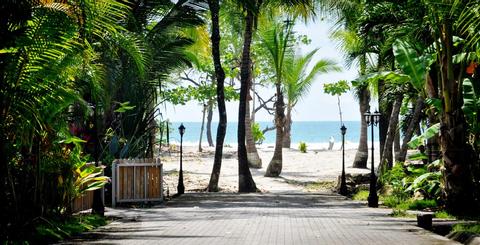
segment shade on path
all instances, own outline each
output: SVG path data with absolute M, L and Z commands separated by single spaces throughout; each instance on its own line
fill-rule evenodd
M 395 218 L 388 216 L 391 210 L 367 208 L 364 203 L 348 200 L 336 194 L 316 194 L 294 193 L 259 194 L 190 193 L 189 193 L 159 207 L 140 209 L 108 209 L 108 214 L 123 217 L 96 231 L 84 234 L 77 239 L 65 243 L 135 244 L 203 244 L 207 245 L 254 244 L 363 244 L 458 244 L 445 238 L 416 227 L 413 220 Z

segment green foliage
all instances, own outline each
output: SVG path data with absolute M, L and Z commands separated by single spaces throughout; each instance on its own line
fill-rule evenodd
M 440 130 L 440 123 L 438 123 L 433 125 L 424 131 L 425 132 L 420 135 L 417 135 L 413 137 L 412 138 L 408 144 L 409 147 L 413 149 L 415 149 L 419 147 L 420 145 L 424 145 L 427 140 L 433 137 L 437 136 Z
M 361 190 L 359 191 L 353 195 L 352 199 L 354 200 L 361 201 L 365 201 L 367 200 L 369 195 L 369 191 L 367 190 Z
M 438 170 L 437 162 L 427 166 L 419 166 L 411 165 L 405 168 L 403 164 L 397 163 L 393 168 L 380 177 L 380 182 L 382 183 L 391 189 L 387 196 L 383 196 L 382 199 L 385 205 L 389 207 L 394 207 L 406 209 L 422 209 L 428 207 L 436 207 L 438 202 L 441 198 L 441 174 Z M 421 193 L 426 200 L 411 200 L 411 197 L 416 193 Z M 429 169 L 434 170 L 433 172 L 429 172 Z
M 188 102 L 194 100 L 201 103 L 205 103 L 206 101 L 215 100 L 216 94 L 216 88 L 215 84 L 207 84 L 203 83 L 199 86 L 193 86 L 189 85 L 185 87 L 180 86 L 175 88 L 163 91 L 163 96 L 166 100 L 175 105 L 184 105 Z M 225 86 L 224 91 L 226 101 L 239 100 L 239 94 L 235 90 L 233 86 Z
M 401 68 L 404 73 L 410 77 L 409 81 L 417 91 L 423 91 L 426 79 L 427 67 L 427 62 L 424 56 L 419 56 L 418 52 L 409 44 L 409 43 L 399 39 L 397 39 L 393 45 L 393 51 L 395 56 L 395 60 Z
M 451 215 L 446 211 L 438 211 L 434 213 L 434 217 L 440 219 L 455 219 L 455 216 Z
M 379 177 L 379 182 L 385 185 L 388 185 L 391 189 L 391 195 L 400 200 L 404 200 L 408 198 L 408 194 L 403 190 L 405 190 L 404 181 L 407 177 L 407 173 L 405 172 L 404 167 L 402 163 L 396 163 L 392 168 L 391 170 L 385 171 L 385 173 Z
M 261 131 L 260 125 L 259 123 L 256 123 L 252 124 L 252 133 L 254 140 L 256 144 L 261 144 L 265 138 L 265 137 L 262 130 Z
M 307 95 L 317 76 L 321 74 L 333 71 L 340 71 L 341 69 L 334 61 L 326 59 L 322 59 L 316 62 L 310 70 L 308 70 L 310 62 L 311 62 L 318 49 L 316 49 L 304 55 L 297 55 L 297 54 L 286 57 L 285 62 L 285 76 L 284 85 L 286 92 L 286 96 L 288 100 L 288 107 L 293 108 L 302 97 Z
M 452 231 L 454 232 L 458 232 L 474 234 L 480 234 L 480 223 L 471 223 L 467 224 L 455 224 Z
M 94 229 L 101 226 L 105 226 L 108 222 L 106 218 L 98 215 L 89 214 L 87 215 L 82 215 L 74 216 L 65 220 L 45 220 L 35 228 L 36 232 L 31 238 L 32 242 L 37 243 L 54 243 L 63 240 L 72 236 L 78 234 Z
M 299 148 L 300 152 L 305 153 L 307 152 L 307 146 L 306 142 L 299 142 Z
M 413 200 L 411 199 L 406 202 L 404 202 L 396 206 L 396 208 L 397 208 L 405 210 L 422 210 L 436 208 L 438 205 L 436 201 L 434 200 Z
M 388 206 L 386 207 L 394 208 L 401 204 L 402 203 L 406 202 L 406 199 L 399 197 L 395 195 L 391 195 L 393 196 L 387 196 L 379 198 L 383 201 L 383 205 Z
M 325 83 L 324 86 L 324 92 L 331 95 L 335 96 L 339 96 L 348 91 L 349 91 L 350 87 L 348 82 L 346 80 L 342 80 L 335 83 Z

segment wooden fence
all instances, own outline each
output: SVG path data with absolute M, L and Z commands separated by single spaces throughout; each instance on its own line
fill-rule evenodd
M 116 203 L 125 202 L 136 202 L 159 201 L 163 201 L 163 166 L 160 161 L 160 159 L 131 159 L 127 160 L 121 159 L 119 160 L 115 160 L 112 165 L 112 207 L 116 207 Z

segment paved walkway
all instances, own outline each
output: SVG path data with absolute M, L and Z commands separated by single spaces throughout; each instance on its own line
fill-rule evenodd
M 109 214 L 124 217 L 97 231 L 86 234 L 70 243 L 129 244 L 204 244 L 208 245 L 253 244 L 357 244 L 457 244 L 452 241 L 414 226 L 415 221 L 388 217 L 389 210 L 367 208 L 364 204 L 348 200 L 333 194 L 306 194 L 302 193 L 270 194 L 187 194 L 170 202 L 164 207 L 137 209 L 109 209 Z

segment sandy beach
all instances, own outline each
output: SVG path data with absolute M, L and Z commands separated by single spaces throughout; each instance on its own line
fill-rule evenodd
M 342 151 L 338 149 L 329 151 L 322 149 L 310 150 L 305 154 L 296 149 L 283 149 L 283 168 L 280 177 L 276 178 L 264 177 L 265 171 L 273 154 L 273 147 L 269 146 L 258 146 L 259 154 L 262 160 L 262 168 L 258 169 L 250 169 L 258 189 L 264 192 L 268 192 L 272 193 L 297 191 L 306 192 L 323 192 L 330 191 L 336 185 L 337 177 L 341 173 L 342 155 Z M 214 147 L 203 147 L 203 152 L 198 152 L 198 146 L 184 146 L 183 161 L 184 181 L 186 192 L 193 192 L 202 191 L 207 187 L 213 165 L 214 151 Z M 236 192 L 238 185 L 238 163 L 236 151 L 236 147 L 224 147 L 224 154 L 219 185 L 222 192 Z M 171 195 L 175 194 L 178 181 L 179 160 L 180 156 L 177 148 L 169 152 L 165 152 L 161 158 L 163 163 L 164 173 L 165 189 Z M 355 156 L 356 149 L 347 149 L 345 151 L 346 173 L 368 173 L 370 169 L 364 169 L 352 168 L 351 166 Z M 376 152 L 375 161 L 378 162 L 378 152 Z M 370 167 L 370 158 L 368 164 Z

